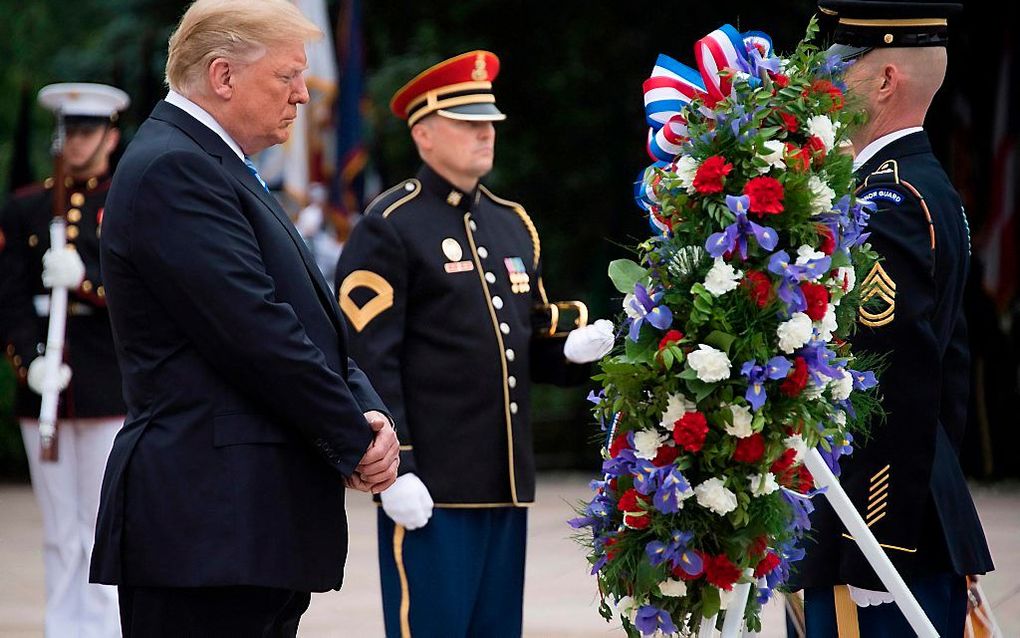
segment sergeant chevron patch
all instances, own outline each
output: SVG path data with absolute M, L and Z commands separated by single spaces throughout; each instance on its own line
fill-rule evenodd
M 359 270 L 351 273 L 344 279 L 338 294 L 338 300 L 340 307 L 351 324 L 357 332 L 361 332 L 373 319 L 393 305 L 394 299 L 394 292 L 392 286 L 381 276 L 373 272 L 365 270 Z M 367 288 L 375 294 L 360 306 L 352 297 L 352 293 L 358 288 Z
M 896 285 L 894 281 L 884 269 L 880 262 L 875 264 L 861 285 L 862 295 L 862 302 L 858 312 L 859 322 L 863 325 L 870 327 L 880 327 L 891 323 L 895 316 L 895 307 Z M 877 299 L 878 303 L 869 303 L 873 299 Z

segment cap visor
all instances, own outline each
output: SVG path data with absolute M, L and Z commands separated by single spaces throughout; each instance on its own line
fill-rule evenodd
M 872 47 L 856 47 L 840 44 L 833 44 L 826 52 L 827 57 L 837 56 L 843 62 L 855 59 L 863 55 L 872 50 Z
M 437 114 L 450 119 L 469 121 L 501 121 L 506 119 L 506 115 L 501 112 L 493 103 L 475 103 L 449 107 L 437 110 Z

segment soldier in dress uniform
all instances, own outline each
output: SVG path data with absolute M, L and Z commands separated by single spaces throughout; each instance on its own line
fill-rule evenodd
M 17 191 L 0 214 L 0 338 L 21 382 L 15 403 L 29 462 L 32 482 L 42 515 L 46 590 L 46 637 L 120 635 L 116 589 L 87 583 L 103 471 L 115 434 L 122 425 L 125 411 L 99 264 L 99 245 L 104 205 L 110 184 L 110 156 L 119 143 L 116 115 L 129 105 L 128 95 L 113 87 L 95 84 L 67 83 L 47 86 L 39 92 L 40 104 L 62 115 L 66 133 L 63 149 L 66 201 L 59 203 L 66 222 L 66 250 L 49 250 L 55 191 L 53 178 Z M 49 317 L 49 288 L 60 285 L 68 287 L 66 334 L 57 427 L 58 461 L 41 462 L 38 424 L 45 344 Z
M 535 498 L 535 472 L 529 413 L 529 382 L 578 383 L 589 375 L 588 363 L 602 357 L 613 344 L 612 326 L 605 320 L 551 338 L 556 329 L 541 277 L 542 249 L 536 227 L 521 205 L 497 196 L 478 182 L 493 166 L 496 121 L 506 118 L 496 106 L 491 84 L 499 70 L 499 59 L 490 52 L 473 50 L 425 70 L 397 92 L 390 103 L 394 114 L 407 122 L 423 164 L 416 176 L 401 182 L 372 201 L 340 257 L 337 278 L 340 305 L 352 327 L 352 352 L 392 411 L 402 444 L 400 478 L 382 494 L 378 523 L 380 565 L 387 636 L 520 636 L 521 630 L 527 507 Z
M 947 21 L 960 5 L 910 2 L 823 0 L 818 4 L 836 43 L 830 52 L 853 62 L 846 77 L 849 90 L 861 99 L 870 119 L 852 136 L 859 197 L 876 205 L 870 219 L 871 242 L 883 259 L 859 283 L 865 303 L 859 312 L 855 349 L 888 355 L 888 367 L 880 379 L 888 421 L 876 425 L 867 441 L 842 463 L 841 483 L 942 637 L 962 637 L 967 606 L 965 577 L 994 569 L 983 531 L 957 458 L 965 424 L 970 372 L 967 335 L 962 304 L 970 253 L 969 226 L 960 198 L 934 155 L 922 125 L 929 106 L 946 73 Z M 812 521 L 816 535 L 799 567 L 800 584 L 805 588 L 807 635 L 813 638 L 834 636 L 899 637 L 914 633 L 828 504 L 819 500 Z

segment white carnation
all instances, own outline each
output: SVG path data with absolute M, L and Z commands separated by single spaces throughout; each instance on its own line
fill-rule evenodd
M 707 274 L 704 286 L 712 295 L 717 297 L 722 295 L 737 288 L 738 283 L 742 276 L 742 272 L 736 270 L 720 257 L 714 259 L 714 264 Z
M 844 428 L 847 424 L 847 420 L 846 413 L 841 410 L 837 410 L 833 415 L 832 420 L 835 425 L 840 428 Z
M 825 342 L 831 342 L 833 333 L 838 327 L 835 311 L 836 307 L 833 303 L 829 303 L 825 314 L 819 324 L 820 339 Z
M 726 354 L 721 351 L 704 344 L 699 344 L 698 349 L 688 355 L 688 364 L 697 374 L 697 378 L 704 382 L 716 382 L 730 378 L 731 370 L 731 364 Z
M 753 475 L 748 476 L 748 479 L 752 496 L 757 497 L 765 496 L 771 494 L 780 488 L 773 473 L 767 471 L 766 473 Z
M 787 168 L 783 158 L 785 149 L 784 144 L 777 140 L 769 140 L 764 143 L 765 152 L 759 155 L 759 159 L 765 161 L 768 165 L 758 168 L 759 172 L 763 174 L 769 172 L 772 168 L 777 168 L 781 170 Z
M 719 478 L 711 478 L 698 485 L 695 489 L 696 498 L 698 503 L 703 507 L 712 511 L 721 516 L 733 511 L 737 506 L 737 502 L 736 495 L 731 491 L 725 487 L 723 481 Z
M 795 263 L 798 265 L 804 265 L 811 261 L 822 259 L 826 256 L 823 252 L 817 251 L 809 245 L 800 245 L 797 251 L 797 258 Z
M 636 298 L 632 292 L 625 295 L 622 304 L 626 315 L 631 319 L 637 319 L 641 318 L 640 312 L 635 308 Z
M 674 579 L 669 579 L 659 584 L 659 590 L 662 596 L 669 597 L 683 597 L 687 595 L 687 589 L 686 585 L 683 581 Z
M 680 392 L 669 395 L 666 409 L 662 416 L 660 426 L 667 430 L 672 431 L 676 421 L 683 417 L 685 413 L 696 411 L 697 409 L 696 403 L 691 401 Z
M 817 385 L 813 382 L 809 382 L 802 392 L 802 396 L 807 400 L 815 400 L 820 398 L 829 382 L 825 382 L 820 385 Z
M 630 596 L 623 596 L 616 604 L 617 610 L 622 614 L 629 618 L 633 623 L 633 621 L 640 606 L 640 603 Z
M 752 424 L 753 414 L 749 407 L 735 404 L 729 406 L 732 416 L 733 425 L 727 425 L 725 429 L 726 433 L 737 438 L 745 438 L 751 436 L 753 432 L 751 425 Z
M 812 213 L 816 215 L 828 212 L 832 209 L 832 203 L 836 196 L 835 191 L 816 175 L 812 175 L 809 180 L 808 185 L 812 198 L 811 206 L 812 208 Z
M 836 401 L 844 401 L 848 399 L 853 390 L 853 379 L 851 375 L 844 370 L 841 370 L 841 376 L 830 383 L 829 387 L 832 398 Z
M 845 281 L 846 284 L 846 289 L 844 292 L 848 293 L 855 289 L 856 281 L 856 274 L 853 267 L 842 266 L 838 268 L 834 280 L 835 284 L 842 292 Z
M 807 129 L 810 135 L 818 137 L 825 145 L 826 152 L 831 151 L 835 144 L 835 127 L 832 121 L 829 117 L 822 115 L 817 115 L 807 119 Z
M 780 324 L 777 330 L 777 334 L 779 339 L 779 347 L 785 354 L 790 354 L 807 343 L 811 338 L 813 330 L 812 322 L 809 316 L 801 312 L 793 314 L 790 319 Z
M 634 442 L 635 456 L 649 460 L 654 459 L 665 438 L 661 433 L 650 430 L 641 430 L 634 433 Z
M 693 184 L 697 170 L 699 165 L 696 159 L 688 155 L 683 155 L 675 162 L 674 171 L 681 184 L 691 193 L 695 192 Z
M 795 434 L 788 437 L 783 441 L 786 447 L 795 451 L 795 464 L 802 462 L 807 453 L 807 446 L 802 437 L 798 434 Z

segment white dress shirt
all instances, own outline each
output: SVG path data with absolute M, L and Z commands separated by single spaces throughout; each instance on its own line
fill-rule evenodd
M 918 132 L 923 132 L 923 128 L 918 126 L 899 130 L 885 135 L 871 142 L 854 157 L 853 168 L 856 171 L 886 146 L 899 139 L 908 135 Z

